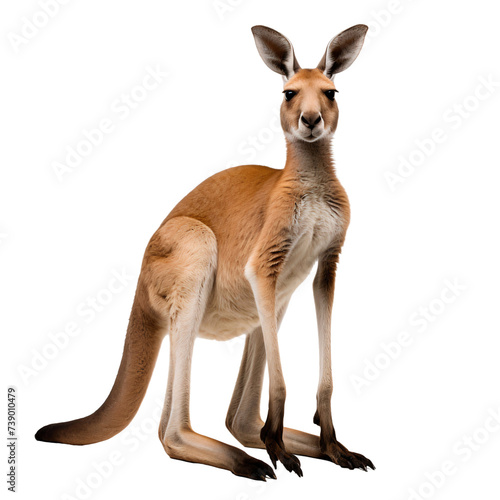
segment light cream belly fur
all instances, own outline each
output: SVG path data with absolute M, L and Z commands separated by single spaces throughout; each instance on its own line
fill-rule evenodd
M 299 206 L 297 212 L 297 222 L 294 228 L 294 243 L 277 283 L 277 310 L 286 305 L 298 285 L 303 282 L 310 272 L 321 253 L 344 234 L 345 226 L 343 217 L 335 215 L 322 199 L 320 194 L 308 195 Z M 239 286 L 229 291 L 215 284 L 210 301 L 199 328 L 198 336 L 202 338 L 224 341 L 249 333 L 259 326 L 260 322 L 255 302 L 250 285 L 246 278 L 242 274 Z

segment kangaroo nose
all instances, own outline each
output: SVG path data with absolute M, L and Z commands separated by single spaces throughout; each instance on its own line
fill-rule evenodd
M 307 127 L 312 130 L 321 120 L 321 114 L 317 113 L 312 113 L 314 114 L 302 114 L 301 119 L 302 123 Z

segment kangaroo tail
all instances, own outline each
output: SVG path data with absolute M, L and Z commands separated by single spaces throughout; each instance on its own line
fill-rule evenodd
M 145 313 L 136 296 L 132 310 L 128 327 L 122 359 L 115 382 L 107 399 L 94 413 L 86 417 L 66 422 L 51 424 L 42 428 L 36 433 L 35 438 L 40 441 L 63 443 L 77 445 L 91 444 L 109 439 L 124 429 L 132 420 L 139 408 L 147 389 L 160 348 L 163 337 L 163 332 L 150 315 Z

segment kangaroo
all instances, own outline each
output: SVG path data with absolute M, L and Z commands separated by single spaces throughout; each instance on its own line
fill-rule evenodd
M 334 76 L 349 67 L 360 53 L 368 27 L 358 24 L 342 32 L 330 41 L 318 66 L 313 69 L 301 69 L 289 40 L 275 30 L 262 26 L 252 28 L 258 52 L 268 67 L 283 77 L 284 85 L 280 116 L 286 142 L 287 157 L 284 170 L 255 165 L 246 165 L 227 169 L 205 180 L 175 206 L 148 243 L 143 260 L 126 336 L 123 355 L 116 379 L 108 397 L 99 409 L 87 417 L 43 427 L 34 436 L 41 441 L 85 445 L 109 439 L 124 429 L 134 417 L 145 395 L 163 338 L 170 335 L 170 361 L 166 395 L 159 428 L 159 440 L 170 457 L 229 470 L 236 475 L 258 480 L 277 477 L 270 466 L 237 448 L 196 433 L 191 427 L 189 409 L 191 359 L 196 336 L 223 341 L 246 334 L 244 354 L 226 419 L 226 426 L 236 439 L 246 447 L 265 448 L 275 469 L 279 460 L 287 470 L 303 476 L 298 455 L 328 460 L 348 469 L 374 469 L 373 463 L 362 455 L 350 451 L 337 440 L 332 418 L 331 318 L 336 268 L 350 219 L 349 200 L 335 173 L 330 142 L 337 126 L 338 114 Z M 318 264 L 313 287 L 319 335 L 320 373 L 314 422 L 321 428 L 319 436 L 284 427 L 285 386 L 278 345 L 278 330 L 293 292 L 309 273 L 317 260 Z M 260 403 L 266 360 L 269 374 L 269 407 L 265 424 L 260 417 Z

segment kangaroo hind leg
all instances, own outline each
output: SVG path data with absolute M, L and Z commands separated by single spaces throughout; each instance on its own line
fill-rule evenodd
M 209 465 L 228 470 L 237 475 L 259 480 L 276 477 L 270 466 L 263 462 L 253 458 L 241 450 L 197 433 L 191 428 L 189 409 L 191 361 L 195 339 L 210 295 L 216 271 L 217 255 L 217 244 L 213 232 L 203 223 L 187 217 L 178 217 L 170 220 L 162 227 L 153 245 L 154 249 L 165 248 L 164 256 L 151 260 L 152 270 L 151 282 L 156 288 L 155 308 L 164 318 L 170 338 L 170 363 L 167 392 L 159 430 L 159 437 L 166 451 L 171 458 Z

